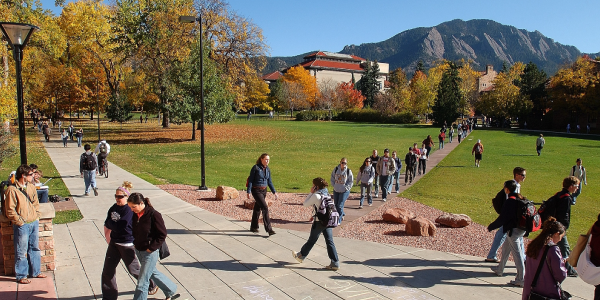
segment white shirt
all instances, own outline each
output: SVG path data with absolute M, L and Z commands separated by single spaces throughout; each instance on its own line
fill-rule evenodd
M 382 168 L 382 174 L 380 175 L 386 176 L 388 175 L 388 171 L 389 157 L 387 157 L 383 156 L 385 157 L 380 157 L 380 161 L 377 163 L 383 163 Z
M 108 155 L 110 152 L 110 145 L 105 141 L 101 141 L 96 147 L 94 150 L 95 153 L 99 153 L 100 151 L 100 146 L 102 143 L 106 144 L 107 151 L 106 154 Z

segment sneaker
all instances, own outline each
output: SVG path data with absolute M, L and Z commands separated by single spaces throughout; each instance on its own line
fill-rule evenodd
M 339 267 L 332 264 L 331 264 L 327 266 L 326 265 L 325 269 L 334 271 L 338 271 Z
M 89 193 L 86 192 L 84 195 L 85 196 L 89 196 Z
M 302 263 L 304 259 L 300 253 L 301 252 L 296 253 L 295 251 L 292 251 L 293 257 L 300 263 Z
M 498 272 L 496 267 L 490 267 L 490 268 L 494 273 L 495 275 L 499 276 L 503 276 L 503 274 Z
M 360 204 L 359 209 L 363 209 L 363 206 L 361 205 Z
M 276 233 L 276 232 L 272 230 L 268 232 L 269 236 L 275 235 Z
M 388 200 L 385 198 L 383 198 L 382 201 L 385 202 Z
M 374 197 L 377 198 L 379 195 L 376 193 Z
M 96 187 L 97 188 L 93 188 L 94 194 L 96 196 L 98 196 L 98 188 Z
M 174 300 L 180 298 L 180 294 L 176 294 L 172 296 L 165 299 L 166 300 Z
M 483 261 L 490 263 L 499 263 L 499 260 L 495 259 L 491 259 L 487 258 Z
M 369 203 L 368 206 L 372 206 L 372 203 Z
M 524 287 L 524 281 L 519 281 L 511 280 L 509 283 L 509 284 L 517 287 L 522 287 L 520 288 Z

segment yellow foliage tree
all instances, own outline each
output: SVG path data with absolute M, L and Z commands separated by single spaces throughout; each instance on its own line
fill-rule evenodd
M 461 110 L 461 114 L 470 116 L 474 114 L 474 106 L 479 97 L 477 85 L 477 81 L 480 76 L 479 72 L 473 69 L 470 61 L 466 61 L 463 59 L 461 59 L 458 64 L 460 67 L 458 71 L 459 72 L 459 76 L 462 80 L 459 87 L 460 91 L 463 96 L 460 104 Z
M 289 83 L 295 83 L 299 85 L 303 94 L 302 97 L 295 97 L 291 100 L 295 102 L 295 107 L 299 109 L 308 108 L 315 109 L 316 107 L 318 97 L 320 97 L 320 93 L 317 85 L 316 78 L 310 75 L 309 71 L 305 70 L 302 66 L 294 66 L 289 69 L 283 76 L 283 81 Z
M 495 88 L 491 91 L 486 93 L 481 96 L 481 100 L 478 102 L 477 107 L 484 115 L 501 119 L 507 119 L 520 116 L 527 113 L 533 106 L 532 101 L 521 95 L 520 90 L 513 82 L 519 79 L 525 67 L 524 63 L 517 62 L 506 72 L 500 72 L 493 82 Z
M 550 80 L 549 89 L 550 87 L 550 94 L 554 100 L 553 109 L 563 109 L 576 114 L 580 112 L 594 113 L 600 109 L 600 101 L 599 97 L 600 91 L 600 62 L 596 62 L 585 58 L 579 57 L 573 64 L 566 68 L 560 69 Z
M 247 110 L 252 108 L 256 108 L 269 111 L 273 109 L 268 100 L 268 98 L 270 91 L 268 84 L 256 75 L 254 76 L 249 76 L 246 81 L 245 90 L 245 95 L 247 99 L 244 106 L 243 110 Z

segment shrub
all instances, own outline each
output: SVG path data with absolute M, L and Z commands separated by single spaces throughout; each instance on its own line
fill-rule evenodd
M 329 121 L 336 117 L 338 113 L 336 112 L 338 111 L 330 110 L 332 111 L 326 110 L 309 110 L 305 111 L 297 112 L 296 116 L 296 120 L 301 121 Z
M 339 120 L 357 122 L 380 122 L 382 118 L 380 113 L 373 109 L 368 108 L 364 109 L 352 108 L 354 109 L 349 109 L 339 113 L 335 119 L 335 120 Z
M 398 113 L 391 115 L 393 116 L 388 117 L 385 123 L 400 124 L 414 124 L 419 122 L 419 120 L 416 115 L 415 115 L 410 112 L 401 112 L 403 113 Z

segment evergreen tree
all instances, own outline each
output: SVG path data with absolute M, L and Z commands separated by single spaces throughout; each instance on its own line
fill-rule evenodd
M 548 108 L 548 103 L 545 101 L 547 96 L 545 86 L 548 76 L 543 70 L 539 70 L 536 64 L 530 61 L 525 67 L 519 79 L 515 81 L 515 85 L 520 88 L 520 93 L 524 98 L 532 101 L 533 107 L 530 115 L 528 114 L 527 119 L 529 126 L 536 127 L 542 125 L 538 123 L 543 117 Z M 523 116 L 520 116 L 519 120 L 523 120 Z
M 131 119 L 134 116 L 130 114 L 133 109 L 133 107 L 129 102 L 125 94 L 120 94 L 118 95 L 114 95 L 110 97 L 108 106 L 106 108 L 106 116 L 111 122 L 115 121 L 121 123 L 125 122 Z
M 433 116 L 435 126 L 441 126 L 445 122 L 448 124 L 452 124 L 460 115 L 459 111 L 462 95 L 460 88 L 461 79 L 459 76 L 458 68 L 455 63 L 451 62 L 449 64 L 449 68 L 443 73 L 441 81 L 439 85 L 434 105 L 432 109 L 432 118 Z
M 500 72 L 503 73 L 508 73 L 509 67 L 508 68 L 508 63 L 505 61 L 503 61 L 502 68 Z
M 366 98 L 364 102 L 364 107 L 372 107 L 375 101 L 375 97 L 379 92 L 379 83 L 377 80 L 379 77 L 379 67 L 377 61 L 373 62 L 367 61 L 366 63 L 365 72 L 361 78 L 357 83 L 357 88 Z
M 416 66 L 415 74 L 418 70 L 419 71 L 424 73 L 425 69 L 424 70 L 424 65 L 422 60 L 419 60 Z

